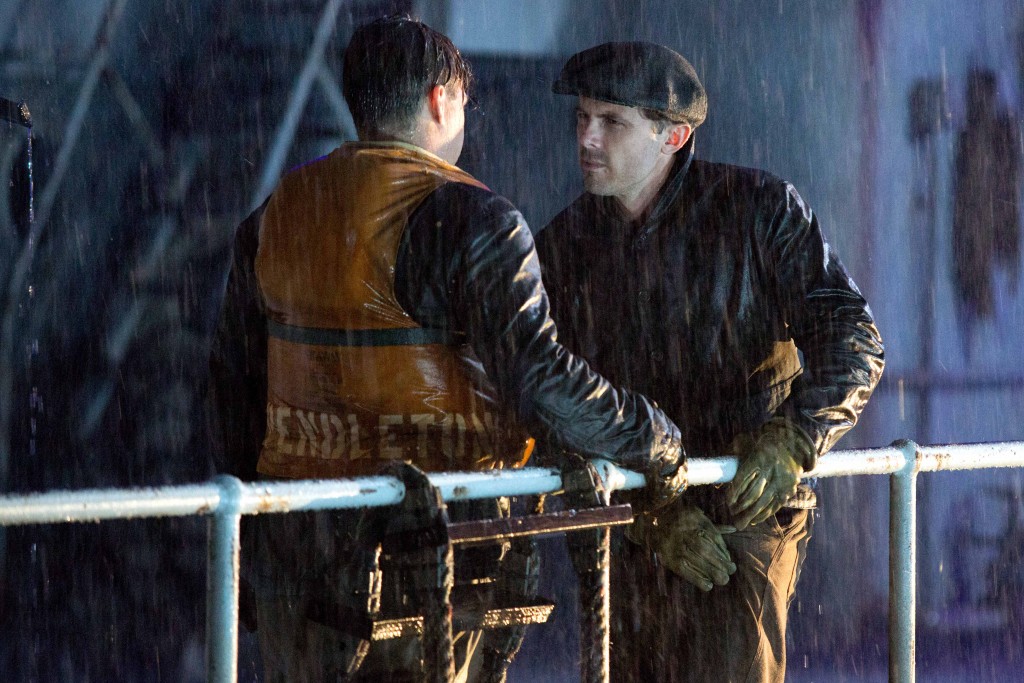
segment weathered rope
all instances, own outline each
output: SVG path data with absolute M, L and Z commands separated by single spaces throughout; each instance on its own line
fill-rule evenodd
M 453 549 L 447 532 L 448 520 L 447 509 L 439 491 L 432 485 L 421 470 L 407 463 L 399 463 L 389 472 L 402 480 L 406 488 L 406 496 L 389 522 L 383 549 L 390 554 L 400 576 L 405 577 L 414 608 L 424 615 L 423 630 L 420 642 L 423 673 L 422 680 L 437 683 L 449 683 L 455 679 L 455 665 L 453 647 L 451 592 L 454 582 Z
M 570 557 L 578 577 L 580 613 L 580 677 L 581 683 L 608 683 L 610 676 L 610 605 L 609 588 L 610 532 L 607 528 L 572 533 L 568 538 Z M 563 472 L 563 484 L 566 491 L 566 504 L 577 508 L 598 507 L 608 505 L 608 495 L 594 466 L 586 460 L 573 458 Z

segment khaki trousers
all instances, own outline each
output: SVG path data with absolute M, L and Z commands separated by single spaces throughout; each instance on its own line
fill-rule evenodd
M 613 682 L 780 683 L 785 679 L 787 614 L 805 557 L 813 521 L 813 511 L 786 508 L 762 524 L 724 537 L 737 570 L 726 586 L 717 586 L 706 594 L 661 566 L 651 552 L 624 540 L 612 559 L 612 678 Z

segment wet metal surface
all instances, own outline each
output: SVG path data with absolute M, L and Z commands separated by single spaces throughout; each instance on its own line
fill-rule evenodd
M 456 612 L 453 616 L 453 628 L 458 630 L 475 629 L 493 629 L 513 626 L 546 623 L 554 607 L 551 602 L 538 602 L 527 606 L 491 608 L 481 613 Z M 380 620 L 374 623 L 372 640 L 376 641 L 393 639 L 408 636 L 419 636 L 423 631 L 423 616 L 411 616 L 402 618 Z
M 103 519 L 203 515 L 212 513 L 219 507 L 221 490 L 214 484 L 135 489 L 93 489 L 0 497 L 0 525 L 98 521 Z M 240 513 L 245 514 L 279 513 L 289 511 L 368 507 L 398 504 L 404 495 L 404 487 L 395 478 L 379 476 L 354 479 L 262 482 L 241 485 Z M 557 469 L 525 468 L 511 471 L 436 473 L 429 476 L 446 501 L 551 493 L 561 490 L 561 479 Z M 924 472 L 1024 466 L 1024 442 L 916 447 L 917 470 Z M 837 451 L 822 456 L 815 470 L 807 477 L 828 477 L 861 474 L 892 474 L 906 468 L 908 456 L 899 447 Z M 735 471 L 735 457 L 728 457 L 689 460 L 691 485 L 729 482 Z M 601 460 L 598 467 L 610 490 L 636 489 L 643 485 L 643 476 Z
M 916 633 L 916 572 L 917 554 L 916 535 L 917 513 L 917 460 L 915 455 L 920 453 L 918 446 L 912 442 L 907 441 L 901 444 L 905 462 L 904 469 L 890 476 L 889 583 L 890 590 L 889 611 L 889 678 L 892 683 L 910 683 L 914 682 Z
M 449 537 L 454 544 L 471 545 L 511 539 L 517 537 L 561 533 L 630 523 L 633 517 L 631 506 L 627 504 L 611 506 L 606 508 L 573 509 L 538 515 L 457 523 L 449 525 Z
M 208 641 L 207 663 L 210 681 L 234 681 L 237 675 L 239 527 L 240 515 L 321 509 L 367 507 L 397 504 L 406 492 L 397 478 L 373 477 L 349 480 L 244 483 L 232 477 L 219 477 L 209 484 L 145 489 L 62 491 L 0 498 L 0 525 L 94 521 L 105 519 L 172 516 L 211 515 L 209 592 L 207 598 L 209 632 L 217 634 Z M 905 440 L 888 448 L 835 452 L 822 457 L 810 476 L 841 476 L 853 474 L 891 474 L 890 573 L 890 681 L 914 681 L 915 630 L 916 478 L 918 472 L 1024 466 L 1024 442 L 923 447 Z M 448 501 L 557 492 L 563 485 L 557 469 L 526 468 L 518 471 L 430 474 L 430 480 Z M 727 482 L 735 473 L 735 457 L 690 461 L 691 485 Z M 520 534 L 517 525 L 568 524 L 578 530 L 582 511 L 568 511 L 563 519 L 554 518 L 541 522 L 517 522 L 465 530 L 466 543 L 492 533 L 504 538 Z M 543 609 L 535 605 L 484 611 L 481 623 L 537 623 L 507 620 L 540 619 Z M 597 465 L 609 489 L 635 489 L 643 484 L 643 476 L 600 461 Z M 401 632 L 422 627 L 421 619 L 388 626 Z M 585 511 L 599 514 L 624 515 L 606 510 Z M 605 520 L 595 526 L 621 522 Z

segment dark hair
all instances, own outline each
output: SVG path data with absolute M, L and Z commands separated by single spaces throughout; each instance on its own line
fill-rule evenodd
M 680 119 L 676 120 L 669 117 L 665 114 L 657 110 L 640 107 L 639 111 L 642 117 L 653 122 L 656 133 L 662 133 L 668 127 L 682 124 L 691 126 L 691 128 L 697 127 L 689 121 Z
M 356 29 L 345 51 L 343 69 L 343 92 L 360 136 L 391 133 L 410 124 L 427 93 L 435 86 L 458 82 L 467 93 L 472 81 L 472 73 L 469 65 L 449 38 L 426 25 L 407 16 L 381 18 Z

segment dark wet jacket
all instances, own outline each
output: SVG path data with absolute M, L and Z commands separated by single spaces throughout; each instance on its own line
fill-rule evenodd
M 407 226 L 401 238 L 394 266 L 394 293 L 398 303 L 418 325 L 461 340 L 479 360 L 500 401 L 535 436 L 585 455 L 608 457 L 627 466 L 641 468 L 674 460 L 679 454 L 678 429 L 644 396 L 617 390 L 557 342 L 531 234 L 521 215 L 508 201 L 486 189 L 466 183 L 445 182 L 410 210 Z M 238 227 L 227 289 L 211 355 L 211 401 L 217 470 L 255 479 L 255 464 L 265 432 L 267 392 L 267 325 L 264 300 L 253 268 L 260 242 L 261 207 Z M 441 160 L 417 148 L 399 144 L 427 170 Z
M 689 456 L 719 456 L 737 433 L 752 431 L 775 414 L 787 416 L 810 436 L 821 455 L 855 424 L 883 369 L 883 346 L 868 305 L 822 236 L 817 219 L 792 186 L 764 172 L 692 159 L 692 141 L 680 155 L 648 218 L 638 225 L 620 214 L 615 199 L 583 193 L 538 235 L 538 250 L 560 340 L 616 384 L 652 397 L 680 427 Z

